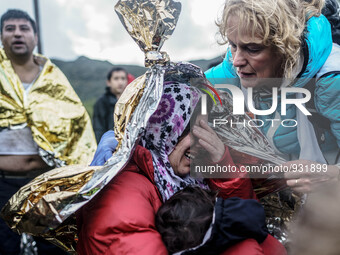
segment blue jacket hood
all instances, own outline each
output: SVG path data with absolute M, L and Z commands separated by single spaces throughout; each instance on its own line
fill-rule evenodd
M 304 66 L 302 71 L 299 76 L 301 78 L 313 78 L 325 62 L 330 54 L 332 47 L 332 39 L 331 28 L 330 24 L 327 19 L 323 14 L 318 17 L 313 17 L 308 20 L 304 37 L 303 41 L 304 61 Z M 222 63 L 206 71 L 205 74 L 209 81 L 213 84 L 221 83 L 221 80 L 227 78 L 238 78 L 236 71 L 232 63 L 232 58 L 230 49 L 229 48 Z M 303 87 L 309 79 L 303 79 L 293 85 L 299 87 Z
M 331 28 L 330 24 L 327 19 L 323 14 L 318 17 L 311 17 L 307 23 L 306 31 L 304 37 L 304 45 L 303 49 L 304 53 L 304 67 L 302 71 L 299 76 L 302 80 L 295 83 L 294 86 L 299 87 L 303 87 L 309 79 L 315 77 L 317 73 L 324 64 L 329 56 L 331 52 L 332 48 L 332 37 Z M 303 78 L 308 78 L 304 80 Z

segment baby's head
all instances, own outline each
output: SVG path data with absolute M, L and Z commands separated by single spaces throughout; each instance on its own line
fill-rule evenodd
M 156 215 L 156 228 L 160 233 L 165 244 L 169 252 L 173 253 L 197 246 L 202 243 L 204 237 L 212 221 L 213 214 L 216 195 L 216 193 L 196 187 L 187 187 L 175 194 L 160 207 Z

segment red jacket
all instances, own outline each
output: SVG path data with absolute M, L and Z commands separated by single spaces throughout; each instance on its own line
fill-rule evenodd
M 238 197 L 244 199 L 257 199 L 255 192 L 254 193 L 252 182 L 247 173 L 243 172 L 244 173 L 238 173 L 234 174 L 235 178 L 221 179 L 207 179 L 209 186 L 213 190 L 219 190 L 218 196 L 224 198 L 224 199 L 234 197 Z M 212 164 L 217 164 L 221 166 L 235 165 L 239 168 L 241 166 L 240 162 L 245 162 L 245 159 L 241 158 L 235 153 L 232 156 L 228 147 L 226 147 L 225 152 L 220 161 L 219 161 Z M 235 158 L 236 158 L 237 163 L 233 163 Z M 254 157 L 248 156 L 248 160 Z M 233 176 L 232 172 L 229 176 Z
M 77 251 L 79 255 L 110 255 L 117 254 L 121 255 L 130 254 L 147 255 L 168 254 L 160 236 L 155 227 L 155 214 L 162 203 L 161 197 L 154 183 L 154 177 L 153 164 L 151 154 L 148 150 L 138 145 L 130 162 L 121 173 L 116 176 L 97 196 L 80 210 L 77 215 L 77 219 L 79 232 L 79 241 L 77 247 Z M 238 249 L 247 255 L 243 250 L 252 251 L 249 255 L 266 254 L 277 254 L 275 253 L 261 253 L 262 249 L 257 242 L 252 242 L 246 240 L 230 248 L 222 254 L 226 255 L 237 254 Z M 276 239 L 272 238 L 269 245 L 274 244 L 274 250 L 280 245 Z M 238 183 L 246 180 L 247 184 L 249 179 L 238 179 Z M 239 186 L 233 179 L 233 185 Z M 244 199 L 248 195 L 243 195 Z M 217 181 L 214 185 L 218 185 Z
M 148 255 L 167 254 L 167 251 L 163 243 L 160 235 L 155 228 L 155 214 L 162 203 L 161 197 L 154 183 L 153 168 L 151 153 L 145 148 L 138 146 L 130 163 L 91 201 L 78 212 L 77 217 L 79 233 L 79 241 L 77 245 L 77 252 L 81 255 L 124 254 L 133 254 Z

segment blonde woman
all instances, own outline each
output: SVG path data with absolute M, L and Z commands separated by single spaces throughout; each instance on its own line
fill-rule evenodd
M 325 183 L 338 181 L 339 175 L 340 120 L 340 68 L 339 64 L 340 54 L 340 46 L 332 43 L 332 33 L 330 24 L 321 11 L 325 0 L 227 0 L 224 7 L 222 18 L 218 21 L 219 31 L 224 43 L 228 45 L 228 50 L 224 61 L 219 65 L 210 69 L 206 73 L 207 78 L 214 84 L 225 83 L 225 78 L 235 78 L 235 83 L 246 93 L 250 92 L 247 88 L 253 88 L 253 107 L 258 110 L 267 110 L 271 108 L 273 101 L 273 86 L 278 88 L 278 96 L 283 87 L 295 87 L 308 89 L 312 94 L 312 98 L 306 108 L 315 112 L 310 119 L 298 110 L 294 104 L 287 104 L 285 116 L 281 111 L 281 101 L 279 97 L 277 109 L 271 114 L 255 116 L 263 124 L 261 129 L 278 153 L 282 154 L 288 161 L 286 165 L 290 172 L 286 173 L 287 184 L 297 191 L 302 192 L 309 192 L 314 190 Z M 300 97 L 295 94 L 287 97 Z M 281 125 L 284 120 L 286 125 Z

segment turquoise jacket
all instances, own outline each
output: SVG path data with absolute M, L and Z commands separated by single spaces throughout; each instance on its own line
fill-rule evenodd
M 323 152 L 336 149 L 340 146 L 340 71 L 340 47 L 332 43 L 331 27 L 327 19 L 322 15 L 319 17 L 312 17 L 307 23 L 305 36 L 304 59 L 304 66 L 298 80 L 293 86 L 296 87 L 304 87 L 311 78 L 317 78 L 314 100 L 316 110 L 323 116 L 330 120 L 331 124 L 331 132 L 325 131 L 325 141 L 319 146 Z M 271 121 L 264 121 L 264 125 L 262 131 L 278 150 L 284 154 L 299 155 L 300 151 L 300 147 L 297 136 L 297 128 L 287 127 L 280 125 L 272 127 Z M 221 64 L 206 71 L 206 76 L 212 84 L 222 83 L 227 78 L 235 78 L 235 86 L 240 86 L 236 72 L 231 61 L 231 53 L 229 49 L 224 60 Z M 265 116 L 256 116 L 257 119 L 292 119 L 296 120 L 296 109 L 295 105 L 287 105 L 287 113 L 284 117 L 281 114 L 280 99 L 277 109 L 273 114 Z M 260 97 L 253 98 L 257 109 L 262 110 L 269 109 L 272 104 L 272 97 Z

